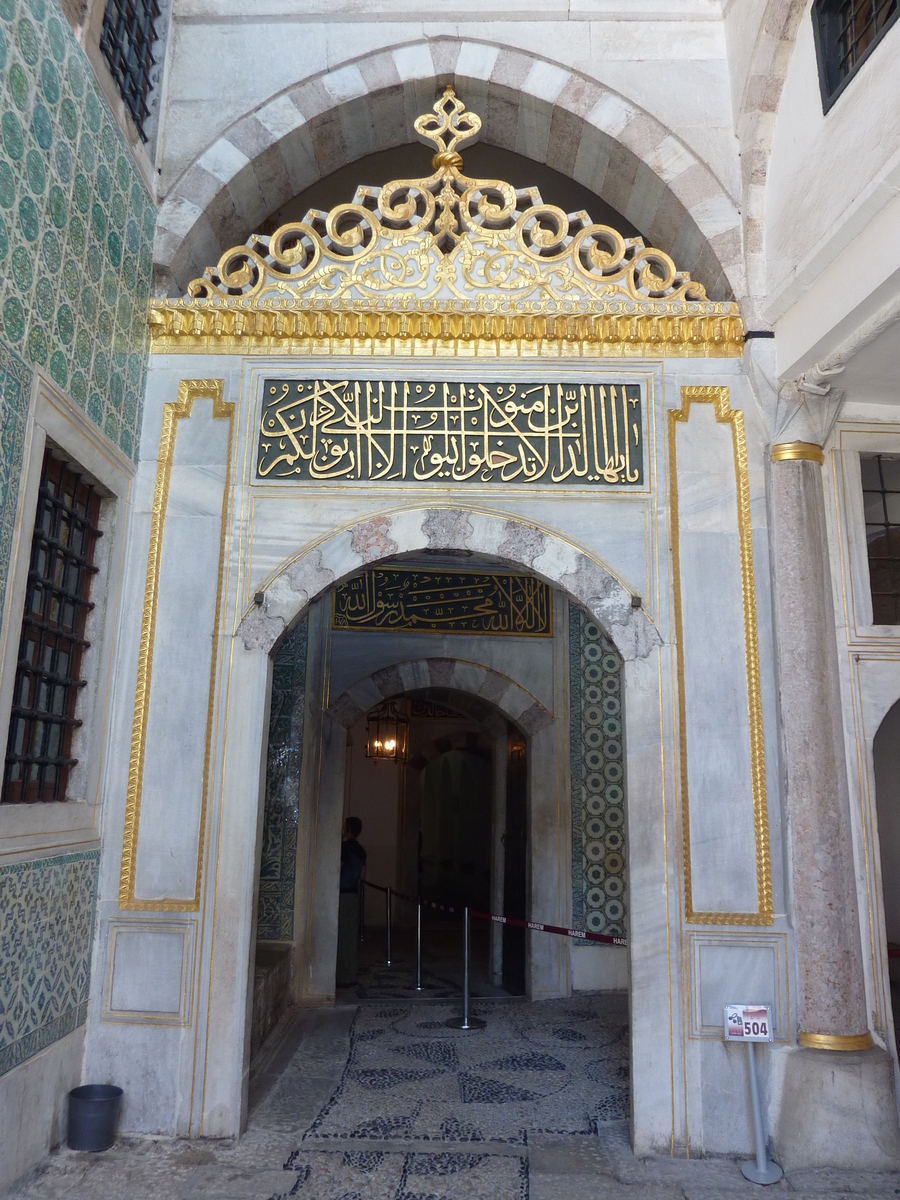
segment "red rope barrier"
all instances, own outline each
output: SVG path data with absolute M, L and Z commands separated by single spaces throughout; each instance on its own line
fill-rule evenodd
M 469 913 L 472 918 L 491 921 L 498 923 L 590 941 L 620 946 L 627 946 L 627 938 L 596 933 L 520 919 L 478 911 L 470 908 Z M 462 915 L 462 909 L 412 897 L 395 891 L 391 894 L 396 898 L 415 904 L 420 903 L 425 907 L 455 915 Z M 365 885 L 384 892 L 388 889 L 365 880 Z

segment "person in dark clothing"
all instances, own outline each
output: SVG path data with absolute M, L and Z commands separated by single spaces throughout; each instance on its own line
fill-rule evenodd
M 363 823 L 356 817 L 348 817 L 345 821 L 341 851 L 336 987 L 347 987 L 357 983 L 357 955 L 360 893 L 366 865 L 366 852 L 358 840 Z

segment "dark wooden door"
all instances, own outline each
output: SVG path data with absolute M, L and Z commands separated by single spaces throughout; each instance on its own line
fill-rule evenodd
M 504 885 L 504 915 L 527 920 L 527 744 L 523 735 L 509 724 L 507 744 L 507 765 Z M 504 989 L 513 994 L 525 994 L 526 944 L 526 929 L 503 925 L 502 981 Z

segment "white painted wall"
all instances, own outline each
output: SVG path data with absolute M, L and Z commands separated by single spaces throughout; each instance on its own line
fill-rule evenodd
M 765 245 L 768 281 L 765 311 L 768 321 L 777 322 L 779 373 L 792 374 L 805 367 L 814 347 L 821 358 L 829 332 L 880 288 L 895 294 L 900 286 L 900 260 L 896 248 L 900 211 L 878 235 L 875 228 L 900 187 L 900 93 L 896 81 L 896 58 L 900 43 L 900 27 L 890 29 L 828 112 L 823 114 L 811 16 L 808 9 L 801 21 L 777 113 L 767 183 Z

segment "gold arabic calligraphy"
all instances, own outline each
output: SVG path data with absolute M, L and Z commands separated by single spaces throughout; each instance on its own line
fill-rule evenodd
M 462 483 L 467 481 L 618 485 L 643 483 L 640 385 L 634 384 L 579 384 L 463 383 L 368 380 L 270 380 L 265 381 L 257 469 L 258 477 L 341 480 Z
M 552 637 L 552 599 L 550 586 L 531 576 L 461 572 L 432 572 L 394 568 L 372 568 L 360 576 L 338 586 L 333 593 L 332 628 L 361 631 L 414 630 L 421 632 L 537 636 Z

